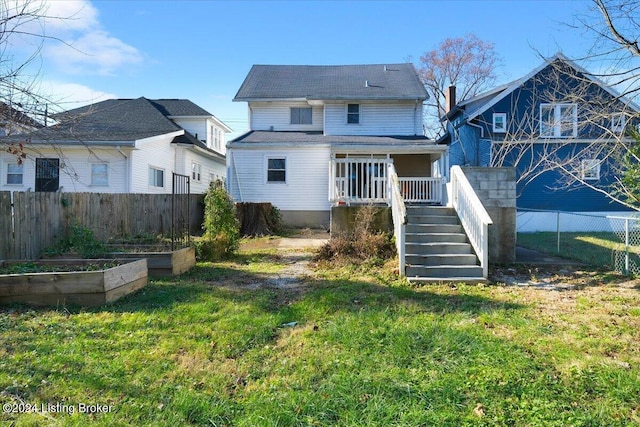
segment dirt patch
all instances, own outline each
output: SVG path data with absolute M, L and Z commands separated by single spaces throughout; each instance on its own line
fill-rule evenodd
M 511 266 L 496 266 L 491 269 L 489 278 L 492 283 L 521 287 L 531 287 L 555 291 L 579 290 L 588 287 L 611 285 L 632 288 L 640 287 L 640 280 L 631 278 L 614 272 L 591 270 L 579 265 L 515 265 Z

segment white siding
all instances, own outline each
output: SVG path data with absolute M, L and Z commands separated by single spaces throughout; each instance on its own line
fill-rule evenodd
M 191 193 L 196 194 L 201 194 L 206 192 L 212 179 L 224 179 L 226 175 L 226 165 L 210 158 L 206 157 L 187 149 L 182 149 L 184 152 L 184 166 L 186 173 L 192 177 L 191 184 Z M 194 180 L 192 174 L 192 163 L 194 162 L 201 165 L 200 181 Z
M 195 137 L 199 140 L 204 141 L 206 144 L 208 132 L 207 120 L 203 118 L 204 119 L 192 119 L 172 119 L 176 124 Z
M 294 125 L 290 124 L 290 108 L 294 107 L 299 108 L 306 108 L 311 107 L 305 102 L 252 102 L 250 105 L 250 130 L 270 130 L 272 126 L 275 131 L 323 131 L 323 107 L 319 106 L 312 107 L 312 125 Z
M 137 142 L 137 146 L 138 150 L 133 151 L 131 157 L 132 169 L 131 174 L 132 178 L 131 193 L 171 193 L 172 190 L 171 186 L 172 172 L 175 172 L 175 168 L 176 148 L 170 144 L 174 136 L 165 137 L 157 137 Z M 149 167 L 151 166 L 164 171 L 164 188 L 149 186 Z
M 0 190 L 7 191 L 35 191 L 35 158 L 60 158 L 60 174 L 59 179 L 60 191 L 69 192 L 89 192 L 122 193 L 127 192 L 127 177 L 128 161 L 116 149 L 92 147 L 91 152 L 86 147 L 66 147 L 61 149 L 45 148 L 39 148 L 37 154 L 27 150 L 27 157 L 24 161 L 23 172 L 23 185 L 7 185 L 7 165 L 16 163 L 16 158 L 8 153 L 0 153 Z M 91 181 L 91 163 L 108 163 L 108 186 L 92 186 Z
M 326 147 L 275 147 L 262 149 L 232 149 L 228 155 L 227 162 L 230 167 L 228 180 L 231 194 L 236 201 L 253 202 L 270 202 L 281 210 L 308 211 L 328 211 L 330 207 L 328 199 L 330 148 Z M 268 157 L 286 157 L 286 183 L 267 183 L 266 176 L 266 165 Z
M 360 119 L 358 124 L 347 124 L 347 103 L 359 103 L 354 101 L 325 104 L 325 125 L 324 134 L 329 135 L 422 135 L 422 103 L 408 102 L 392 102 L 360 103 Z

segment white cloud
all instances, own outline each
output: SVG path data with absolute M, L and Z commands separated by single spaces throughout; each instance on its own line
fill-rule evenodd
M 64 72 L 77 74 L 92 71 L 97 74 L 106 75 L 111 75 L 121 68 L 142 62 L 142 55 L 137 49 L 127 44 L 103 31 L 98 30 L 89 32 L 84 34 L 68 45 L 59 44 L 49 47 L 45 53 L 47 58 L 53 62 Z
M 47 94 L 48 99 L 53 100 L 53 104 L 48 107 L 53 112 L 57 112 L 67 110 L 102 101 L 108 99 L 116 98 L 118 97 L 114 94 L 92 89 L 91 88 L 80 84 L 49 80 L 40 82 L 40 87 L 43 92 Z
M 87 0 L 17 0 L 17 2 L 32 2 L 29 7 L 42 8 L 40 14 L 46 17 L 39 23 L 48 38 L 47 43 L 43 46 L 42 53 L 46 61 L 51 63 L 62 72 L 71 74 L 98 75 L 113 75 L 119 70 L 141 62 L 143 56 L 136 48 L 113 36 L 104 28 L 100 22 L 98 10 Z

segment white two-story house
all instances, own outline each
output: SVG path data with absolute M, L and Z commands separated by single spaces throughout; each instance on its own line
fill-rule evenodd
M 331 66 L 253 65 L 233 101 L 248 102 L 250 130 L 227 145 L 228 190 L 236 202 L 270 202 L 281 210 L 284 222 L 291 226 L 324 227 L 329 223 L 331 206 L 361 203 L 382 203 L 388 201 L 388 177 L 391 164 L 400 178 L 404 200 L 440 203 L 442 195 L 441 177 L 446 166 L 446 148 L 423 136 L 423 104 L 428 95 L 412 64 L 388 64 Z
M 149 99 L 143 97 L 135 99 L 111 99 L 61 113 L 54 116 L 58 124 L 0 138 L 0 147 L 6 146 L 14 150 L 0 150 L 0 191 L 52 191 L 118 193 L 172 193 L 172 173 L 190 176 L 190 193 L 205 193 L 211 181 L 226 178 L 226 147 L 225 134 L 232 130 L 212 114 L 187 99 Z

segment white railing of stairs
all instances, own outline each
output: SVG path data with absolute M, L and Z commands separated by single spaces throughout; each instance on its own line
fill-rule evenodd
M 406 208 L 400 186 L 400 182 L 392 162 L 387 165 L 388 171 L 388 185 L 389 203 L 392 210 L 392 215 L 394 227 L 394 233 L 399 263 L 399 276 L 405 276 L 405 247 L 406 225 L 407 219 Z
M 457 213 L 463 227 L 480 261 L 484 278 L 488 278 L 488 226 L 493 223 L 491 219 L 461 168 L 458 166 L 451 167 L 451 198 L 453 206 Z

